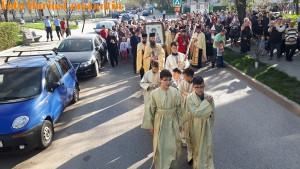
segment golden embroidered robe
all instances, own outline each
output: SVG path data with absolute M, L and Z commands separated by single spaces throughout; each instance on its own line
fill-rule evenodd
M 202 62 L 207 61 L 206 50 L 206 44 L 205 35 L 202 31 L 200 34 L 196 32 L 195 32 L 192 38 L 197 39 L 197 41 L 193 40 L 190 47 L 190 52 L 192 53 L 190 53 L 192 57 L 192 65 L 194 66 L 198 66 L 199 49 L 202 49 Z

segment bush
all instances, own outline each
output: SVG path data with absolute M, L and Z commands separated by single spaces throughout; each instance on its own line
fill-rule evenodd
M 190 8 L 186 8 L 185 6 L 184 11 L 184 13 L 190 12 Z
M 19 37 L 18 38 L 19 32 L 19 27 L 18 23 L 10 22 L 2 22 L 4 23 L 0 23 L 0 50 L 2 50 L 15 46 L 17 44 Z
M 166 10 L 166 14 L 171 15 L 175 15 L 174 8 L 167 8 L 169 9 L 164 9 Z M 161 13 L 163 10 L 162 8 Z
M 226 10 L 226 7 L 228 6 L 214 6 L 213 9 L 214 13 L 216 11 Z
M 285 14 L 284 13 L 283 18 L 291 18 L 293 22 L 294 20 L 296 26 L 297 24 L 298 26 L 298 21 L 296 20 L 300 17 L 298 15 L 294 14 Z

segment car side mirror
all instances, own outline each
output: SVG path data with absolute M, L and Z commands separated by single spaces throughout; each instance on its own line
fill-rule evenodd
M 59 48 L 55 47 L 51 50 L 57 55 L 58 51 L 58 49 Z
M 51 87 L 53 91 L 62 85 L 61 84 L 60 82 L 52 82 L 51 85 Z

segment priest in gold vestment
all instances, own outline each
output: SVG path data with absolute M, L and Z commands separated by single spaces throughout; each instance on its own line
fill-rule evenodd
M 142 33 L 144 34 L 142 34 L 142 39 L 140 43 L 138 43 L 137 48 L 137 54 L 136 65 L 137 63 L 136 68 L 137 68 L 136 72 L 141 74 L 140 75 L 141 79 L 143 78 L 145 71 L 143 66 L 144 60 L 143 60 L 144 58 L 145 48 L 147 44 L 147 34 Z
M 201 33 L 201 27 L 199 26 L 197 26 L 196 31 L 193 36 L 190 48 L 190 54 L 192 57 L 192 66 L 194 66 L 198 68 L 201 68 L 203 62 L 207 61 L 206 52 L 206 44 L 205 35 L 202 31 Z
M 149 70 L 150 70 L 150 65 L 151 61 L 155 61 L 155 60 L 159 61 L 160 66 L 160 70 L 163 70 L 164 66 L 165 58 L 165 52 L 161 45 L 157 44 L 156 41 L 155 33 L 150 33 L 150 39 L 149 37 L 150 42 L 146 44 L 145 51 L 143 61 L 143 67 L 145 72 Z

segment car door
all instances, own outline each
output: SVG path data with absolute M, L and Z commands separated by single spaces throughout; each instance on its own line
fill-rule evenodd
M 100 43 L 101 48 L 99 49 L 101 49 L 100 53 L 100 57 L 102 58 L 104 62 L 108 61 L 108 57 L 107 46 L 105 39 L 101 38 L 100 36 L 96 36 L 98 40 Z
M 76 80 L 75 78 L 77 77 L 72 76 L 74 70 L 72 69 L 71 68 L 66 58 L 64 57 L 62 58 L 60 58 L 57 62 L 61 70 L 62 76 L 61 80 L 60 80 L 62 84 L 64 84 L 65 89 L 66 87 L 66 97 L 64 106 L 66 107 L 68 105 L 72 98 L 75 85 Z
M 98 51 L 94 49 L 94 50 L 93 54 L 95 58 L 99 61 L 99 65 L 102 66 L 103 62 L 103 58 L 101 58 L 100 53 L 101 51 L 98 50 Z M 94 42 L 93 42 L 95 47 L 98 47 L 100 49 L 101 47 L 100 43 L 97 38 L 94 38 Z
M 49 105 L 50 105 L 50 113 L 54 120 L 55 121 L 56 121 L 60 114 L 64 109 L 65 105 L 64 107 L 66 96 L 66 89 L 63 84 L 59 84 L 61 85 L 55 89 L 53 88 L 51 84 L 55 82 L 60 82 L 61 78 L 61 75 L 56 65 L 54 63 L 49 66 L 48 67 L 46 71 L 46 87 L 48 98 L 47 100 Z

